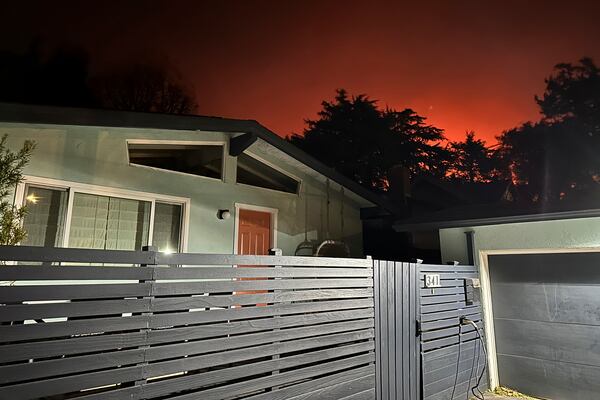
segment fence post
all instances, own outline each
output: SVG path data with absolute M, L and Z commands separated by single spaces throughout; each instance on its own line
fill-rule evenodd
M 140 313 L 141 316 L 146 316 L 146 328 L 140 329 L 145 335 L 143 346 L 139 346 L 139 349 L 143 350 L 144 356 L 144 361 L 136 365 L 143 367 L 142 368 L 142 379 L 135 381 L 135 386 L 142 386 L 146 384 L 147 380 L 145 368 L 148 364 L 146 361 L 146 352 L 149 347 L 148 342 L 148 333 L 150 330 L 150 317 L 153 313 L 153 285 L 155 281 L 154 276 L 154 270 L 149 280 L 140 280 L 139 284 L 149 283 L 149 287 L 148 296 L 141 297 L 143 299 L 147 299 L 149 304 L 147 312 Z M 155 254 L 157 251 L 157 246 L 142 246 L 142 252 L 150 252 L 154 253 L 154 256 L 150 258 L 151 263 L 147 264 L 140 264 L 140 268 L 154 267 L 156 264 L 156 259 Z
M 282 250 L 277 248 L 273 248 L 269 250 L 269 255 L 278 256 L 282 256 Z M 280 358 L 281 357 L 277 354 L 276 354 L 272 356 L 272 360 L 276 360 Z M 273 376 L 279 374 L 279 370 L 275 370 L 271 372 Z M 270 390 L 275 390 L 279 389 L 279 386 L 273 386 Z M 278 332 L 281 330 L 278 328 L 274 328 L 273 330 L 274 332 Z M 272 267 L 276 268 L 280 268 L 283 266 L 279 265 L 275 265 Z M 279 319 L 280 317 L 279 315 L 275 315 L 273 319 Z M 275 293 L 280 292 L 280 290 L 275 289 L 273 292 Z M 276 344 L 278 344 L 281 342 L 277 341 L 272 343 Z M 275 278 L 275 280 L 279 280 L 282 278 Z M 275 296 L 275 300 L 277 300 L 277 296 Z M 279 304 L 283 304 L 281 303 L 276 303 Z

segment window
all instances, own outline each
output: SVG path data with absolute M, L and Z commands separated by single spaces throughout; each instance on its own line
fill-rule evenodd
M 299 181 L 285 174 L 249 155 L 243 153 L 237 157 L 237 182 L 250 185 L 290 193 L 297 194 L 299 187 Z
M 63 241 L 64 229 L 68 192 L 64 190 L 44 188 L 43 187 L 27 186 L 25 193 L 25 198 L 27 202 L 27 212 L 24 218 L 23 226 L 27 233 L 27 237 L 22 243 L 22 245 L 51 247 L 60 246 Z
M 224 145 L 220 144 L 170 144 L 160 143 L 146 144 L 128 143 L 129 163 L 200 176 L 222 179 Z
M 27 205 L 27 212 L 23 224 L 28 234 L 22 245 L 53 247 L 63 247 L 116 250 L 140 250 L 144 245 L 152 244 L 162 251 L 176 252 L 182 250 L 183 204 L 167 202 L 160 199 L 136 199 L 129 196 L 121 197 L 94 193 L 76 188 L 53 188 L 26 184 L 24 197 L 24 201 Z

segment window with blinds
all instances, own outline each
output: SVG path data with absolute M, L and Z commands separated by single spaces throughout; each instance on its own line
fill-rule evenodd
M 65 189 L 54 189 L 28 185 L 25 192 L 25 200 L 27 211 L 23 225 L 28 234 L 22 245 L 53 247 L 60 247 L 64 246 L 78 248 L 116 250 L 141 250 L 143 246 L 151 244 L 157 247 L 159 251 L 177 252 L 181 251 L 182 239 L 182 229 L 183 205 L 164 202 L 115 197 L 75 191 L 71 192 L 72 202 L 69 208 L 69 191 Z M 65 229 L 67 221 L 70 221 L 69 229 Z M 68 230 L 68 238 L 64 237 Z

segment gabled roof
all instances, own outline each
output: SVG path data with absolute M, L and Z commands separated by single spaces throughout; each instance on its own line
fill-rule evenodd
M 213 131 L 236 134 L 247 133 L 254 135 L 274 147 L 349 190 L 364 199 L 384 209 L 393 214 L 398 210 L 392 203 L 322 163 L 268 129 L 256 121 L 208 116 L 184 115 L 178 115 L 82 108 L 0 103 L 0 121 L 4 122 L 59 125 L 91 126 L 129 128 L 140 128 L 174 130 L 190 130 Z

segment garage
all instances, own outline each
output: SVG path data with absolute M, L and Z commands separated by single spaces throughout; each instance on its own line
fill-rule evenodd
M 598 399 L 600 395 L 600 252 L 578 252 L 564 253 L 558 252 L 541 254 L 513 254 L 489 255 L 488 260 L 491 303 L 499 384 L 534 396 L 552 399 Z

